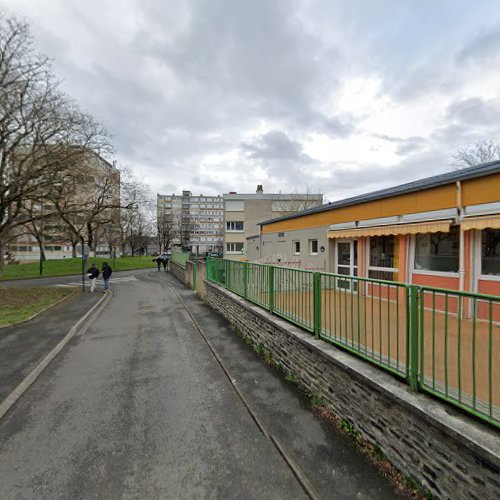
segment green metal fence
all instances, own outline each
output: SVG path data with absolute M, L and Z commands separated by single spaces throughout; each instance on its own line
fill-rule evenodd
M 432 288 L 387 281 L 268 265 L 207 258 L 207 279 L 218 284 L 280 316 L 312 333 L 317 337 L 349 351 L 407 381 L 414 390 L 422 390 L 451 403 L 500 428 L 500 297 Z
M 419 287 L 419 385 L 423 390 L 454 404 L 498 426 L 500 419 L 500 297 L 427 287 Z
M 172 252 L 171 255 L 171 261 L 179 265 L 184 268 L 186 267 L 186 263 L 189 259 L 189 253 L 181 252 Z

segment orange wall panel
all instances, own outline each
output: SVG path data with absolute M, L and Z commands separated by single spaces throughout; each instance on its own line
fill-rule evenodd
M 332 224 L 377 218 L 394 216 L 411 213 L 451 208 L 456 207 L 456 184 L 451 184 L 418 192 L 406 194 L 359 204 L 326 211 L 268 224 L 262 227 L 263 234 L 323 226 Z
M 435 276 L 436 275 L 418 274 L 414 273 L 412 276 L 412 283 L 416 285 L 426 286 L 439 288 L 443 288 L 451 290 L 459 290 L 459 277 Z
M 462 182 L 462 204 L 465 206 L 485 203 L 498 202 L 500 201 L 500 173 L 488 176 L 469 180 Z

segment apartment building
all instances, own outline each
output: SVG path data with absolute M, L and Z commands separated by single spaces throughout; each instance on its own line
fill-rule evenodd
M 233 260 L 247 260 L 248 246 L 253 244 L 260 231 L 259 223 L 269 219 L 297 212 L 301 210 L 321 206 L 324 195 L 305 193 L 282 194 L 264 193 L 262 185 L 258 185 L 255 194 L 239 194 L 234 191 L 223 195 L 224 207 L 224 257 Z
M 198 255 L 215 252 L 216 253 L 222 252 L 223 236 L 222 228 L 223 220 L 223 200 L 221 195 L 193 195 L 191 191 L 186 190 L 180 195 L 173 194 L 169 195 L 157 194 L 157 212 L 158 222 L 167 219 L 170 223 L 173 236 L 170 247 L 188 247 L 191 252 Z
M 49 260 L 81 256 L 83 251 L 87 254 L 109 257 L 120 247 L 120 209 L 118 208 L 120 200 L 120 172 L 115 166 L 93 151 L 89 150 L 78 156 L 78 162 L 65 178 L 66 185 L 65 200 L 69 206 L 81 206 L 82 213 L 71 215 L 72 222 L 88 242 L 88 213 L 96 212 L 90 222 L 93 233 L 91 237 L 94 247 L 92 251 L 86 246 L 83 250 L 79 240 L 70 230 L 67 224 L 57 215 L 45 218 L 38 222 L 36 226 L 27 224 L 17 230 L 18 235 L 10 241 L 7 250 L 10 259 L 16 261 L 35 261 L 40 259 L 41 250 L 37 237 L 41 239 L 44 256 Z M 31 202 L 29 210 L 41 213 L 55 213 L 54 205 L 48 199 Z M 117 208 L 95 209 L 99 204 L 108 206 L 112 205 Z

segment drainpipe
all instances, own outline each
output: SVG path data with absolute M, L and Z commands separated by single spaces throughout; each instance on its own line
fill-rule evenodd
M 456 184 L 457 192 L 457 200 L 458 216 L 457 221 L 460 225 L 459 230 L 459 290 L 464 292 L 465 276 L 465 242 L 464 231 L 461 224 L 463 214 L 462 195 L 461 182 L 457 180 Z

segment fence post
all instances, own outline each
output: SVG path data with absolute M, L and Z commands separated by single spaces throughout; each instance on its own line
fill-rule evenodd
M 225 260 L 225 287 L 230 290 L 230 262 L 229 260 Z
M 274 266 L 270 265 L 269 268 L 269 273 L 268 277 L 269 285 L 269 310 L 272 314 L 274 310 Z
M 418 370 L 419 348 L 419 333 L 418 329 L 419 319 L 419 288 L 415 285 L 410 285 L 409 291 L 410 293 L 410 306 L 408 312 L 410 316 L 410 329 L 408 337 L 409 337 L 409 379 L 411 390 L 418 391 Z
M 195 292 L 197 289 L 197 263 L 195 260 L 193 263 L 193 288 Z
M 243 283 L 244 287 L 243 294 L 245 300 L 247 299 L 248 291 L 248 262 L 244 262 L 244 270 Z
M 314 326 L 314 333 L 317 339 L 320 337 L 321 329 L 321 275 L 318 271 L 313 274 L 313 304 Z

